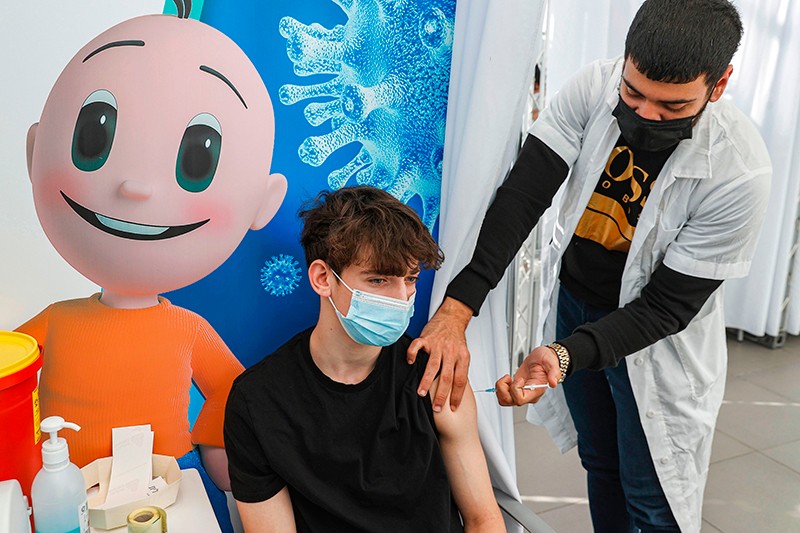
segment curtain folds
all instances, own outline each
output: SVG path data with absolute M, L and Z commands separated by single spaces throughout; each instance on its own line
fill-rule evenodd
M 485 211 L 497 188 L 508 172 L 519 148 L 520 123 L 533 73 L 533 61 L 539 51 L 544 0 L 506 0 L 500 2 L 474 0 L 457 2 L 444 155 L 439 241 L 447 259 L 435 278 L 431 302 L 431 316 L 441 302 L 447 284 L 470 260 Z M 473 319 L 467 331 L 467 339 L 471 354 L 470 381 L 473 388 L 489 388 L 501 376 L 509 372 L 509 356 L 506 314 L 506 286 L 504 280 L 489 296 L 477 318 Z M 500 408 L 493 394 L 478 394 L 479 429 L 494 485 L 515 497 L 519 496 L 516 483 L 512 410 Z
M 797 55 L 800 50 L 800 2 L 789 0 L 739 0 L 736 4 L 742 15 L 745 32 L 741 47 L 734 60 L 734 73 L 726 95 L 755 122 L 765 141 L 773 163 L 772 191 L 769 205 L 749 277 L 725 282 L 726 322 L 729 327 L 744 330 L 754 335 L 777 335 L 784 330 L 795 335 L 800 333 L 800 254 L 794 257 L 794 282 L 787 293 L 789 282 L 790 252 L 797 239 L 795 233 L 800 185 L 800 101 L 795 93 L 800 81 L 800 62 Z M 788 323 L 783 323 L 783 304 L 788 294 Z

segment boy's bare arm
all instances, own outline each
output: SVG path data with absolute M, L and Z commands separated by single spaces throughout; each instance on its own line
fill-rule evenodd
M 230 491 L 231 489 L 227 457 L 224 448 L 211 446 L 199 445 L 199 450 L 204 468 L 216 486 L 223 491 Z
M 244 529 L 246 533 L 296 533 L 296 528 L 291 500 L 288 487 L 284 488 L 271 498 L 262 502 L 252 503 L 241 502 L 237 500 L 236 503 Z
M 485 458 L 480 442 L 478 432 L 476 403 L 471 389 L 467 385 L 461 405 L 457 411 L 452 411 L 449 402 L 445 402 L 442 411 L 434 414 L 434 419 L 439 435 L 439 439 L 445 465 L 453 496 L 464 521 L 465 532 L 472 533 L 506 532 L 505 525 L 493 494 Z M 431 397 L 435 396 L 438 385 L 438 378 L 433 384 L 430 393 Z

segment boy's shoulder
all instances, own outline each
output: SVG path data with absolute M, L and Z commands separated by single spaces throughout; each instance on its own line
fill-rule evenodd
M 283 382 L 287 377 L 287 373 L 296 373 L 301 359 L 308 348 L 310 335 L 313 327 L 299 333 L 280 347 L 275 351 L 244 371 L 234 382 L 236 386 L 246 388 L 252 386 L 263 387 L 265 383 L 276 382 Z
M 407 351 L 409 346 L 414 339 L 414 337 L 405 334 L 391 346 L 392 351 L 391 356 L 396 369 L 395 373 L 398 379 L 404 382 L 409 379 L 413 380 L 417 384 L 423 377 L 429 358 L 429 353 L 420 350 L 417 354 L 415 361 L 411 366 L 407 362 Z

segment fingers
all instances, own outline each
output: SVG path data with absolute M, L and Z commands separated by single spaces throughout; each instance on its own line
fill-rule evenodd
M 527 356 L 515 374 L 513 380 L 509 376 L 505 376 L 496 382 L 496 395 L 501 406 L 518 406 L 535 403 L 545 394 L 547 388 L 539 388 L 532 390 L 522 388 L 527 385 L 547 382 L 551 388 L 556 388 L 561 377 L 558 359 L 553 350 L 547 347 L 537 347 Z
M 469 351 L 466 351 L 461 353 L 456 361 L 456 364 L 453 379 L 453 387 L 450 396 L 450 400 L 451 410 L 455 411 L 460 405 L 465 390 L 468 385 L 468 371 L 470 359 Z
M 547 389 L 540 389 L 528 390 L 523 388 L 527 383 L 525 380 L 517 378 L 512 382 L 510 389 L 510 394 L 512 399 L 513 405 L 520 406 L 528 404 L 537 403 Z
M 498 401 L 501 406 L 517 406 L 522 405 L 521 398 L 517 389 L 520 385 L 519 382 L 512 380 L 511 376 L 507 374 L 498 380 L 495 384 L 495 391 Z
M 439 370 L 441 363 L 441 356 L 439 352 L 430 353 L 426 368 L 417 391 L 419 396 L 425 396 L 428 392 Z M 441 382 L 439 387 L 441 390 Z
M 502 406 L 512 406 L 514 405 L 510 390 L 512 383 L 512 378 L 507 374 L 495 382 L 495 392 L 498 402 Z
M 424 348 L 425 344 L 424 339 L 420 338 L 415 338 L 410 344 L 407 350 L 407 360 L 409 364 L 413 364 L 416 360 L 419 350 Z
M 518 406 L 524 405 L 527 401 L 526 394 L 533 391 L 528 391 L 522 388 L 525 384 L 525 380 L 516 376 L 510 388 L 510 392 L 512 399 L 513 405 Z
M 433 412 L 441 412 L 442 409 L 452 388 L 455 362 L 453 358 L 449 358 L 445 356 L 442 362 L 437 391 L 433 403 Z

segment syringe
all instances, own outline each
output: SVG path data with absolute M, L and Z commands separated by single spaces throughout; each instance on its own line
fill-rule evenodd
M 522 387 L 518 387 L 517 389 L 533 390 L 543 388 L 549 388 L 549 384 L 529 384 L 531 385 L 526 385 Z M 480 392 L 493 393 L 496 391 L 495 387 L 481 390 L 473 390 L 473 392 Z

